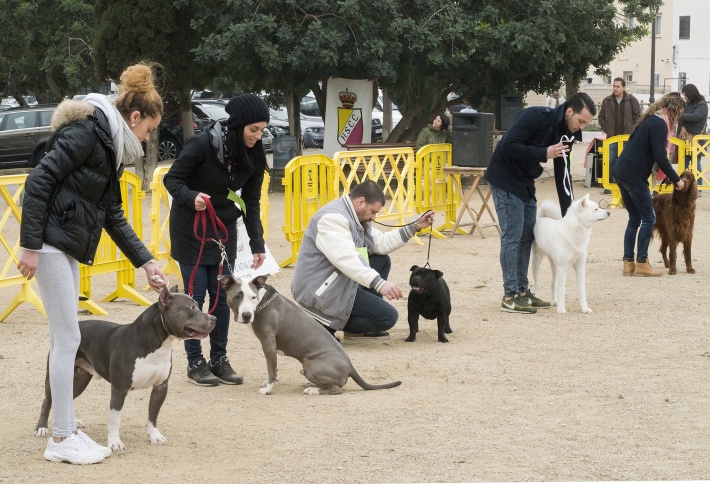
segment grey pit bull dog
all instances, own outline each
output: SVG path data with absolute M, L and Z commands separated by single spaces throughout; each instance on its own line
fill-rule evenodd
M 85 390 L 94 375 L 103 378 L 111 384 L 111 394 L 108 423 L 108 446 L 114 451 L 121 451 L 126 448 L 119 438 L 120 417 L 125 398 L 130 390 L 152 388 L 149 404 L 147 431 L 151 444 L 164 444 L 168 441 L 157 429 L 157 417 L 168 392 L 168 381 L 171 371 L 172 342 L 178 339 L 201 339 L 206 337 L 215 326 L 216 318 L 200 311 L 196 302 L 190 296 L 176 293 L 177 285 L 172 292 L 165 288 L 161 290 L 158 302 L 150 306 L 131 324 L 125 325 L 99 320 L 87 320 L 79 322 L 81 341 L 75 360 L 73 390 L 75 399 Z M 48 370 L 45 381 L 45 394 L 39 419 L 35 429 L 36 435 L 43 437 L 49 435 L 48 418 L 52 403 Z
M 306 313 L 295 303 L 279 294 L 273 287 L 265 284 L 267 276 L 259 276 L 250 281 L 235 278 L 228 275 L 219 278 L 227 294 L 227 301 L 235 316 L 235 321 L 246 324 L 250 323 L 253 331 L 260 341 L 267 361 L 268 380 L 263 383 L 260 393 L 267 395 L 271 394 L 277 378 L 277 351 L 296 359 L 303 365 L 302 373 L 308 381 L 304 390 L 305 394 L 326 394 L 333 395 L 342 393 L 342 388 L 350 376 L 362 389 L 371 390 L 392 388 L 401 385 L 400 381 L 377 385 L 369 384 L 362 379 L 353 366 L 349 357 L 340 344 L 324 327 Z

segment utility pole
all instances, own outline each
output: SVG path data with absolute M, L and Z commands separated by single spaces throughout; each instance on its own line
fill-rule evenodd
M 654 94 L 655 84 L 655 49 L 656 27 L 656 22 L 657 12 L 652 21 L 651 38 L 651 48 L 650 79 L 650 88 L 649 103 L 655 102 Z

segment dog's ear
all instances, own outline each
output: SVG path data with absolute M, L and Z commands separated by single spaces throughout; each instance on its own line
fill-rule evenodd
M 268 275 L 263 275 L 255 278 L 250 282 L 255 285 L 258 289 L 263 289 L 265 285 Z
M 225 289 L 226 290 L 236 282 L 235 278 L 231 275 L 220 275 L 222 276 L 218 276 L 218 280 Z
M 171 292 L 168 288 L 164 286 L 161 290 L 159 294 L 159 298 L 158 303 L 160 308 L 163 308 L 168 306 L 171 298 L 172 296 Z
M 419 266 L 415 265 L 413 265 L 410 269 L 410 271 L 414 271 L 414 270 L 419 268 Z
M 443 272 L 438 270 L 434 270 L 433 272 L 435 275 L 437 279 L 443 277 Z
M 171 289 L 170 287 L 170 292 L 172 293 L 176 293 L 180 292 L 178 290 L 178 285 L 174 285 Z

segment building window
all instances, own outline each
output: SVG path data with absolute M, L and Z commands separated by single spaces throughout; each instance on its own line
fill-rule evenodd
M 627 26 L 629 29 L 633 29 L 635 27 L 635 23 L 636 21 L 635 17 L 628 17 L 627 20 Z
M 661 27 L 662 23 L 661 21 L 662 17 L 661 14 L 657 14 L 656 18 L 655 19 L 655 36 L 660 38 L 661 34 Z
M 654 76 L 654 84 L 656 87 L 660 86 L 660 73 L 655 73 Z
M 686 74 L 685 72 L 679 72 L 678 87 L 678 91 L 680 92 L 686 84 L 687 83 Z
M 690 16 L 679 16 L 679 39 L 690 39 Z
M 633 71 L 624 71 L 623 73 L 623 77 L 626 83 L 634 82 L 633 81 Z

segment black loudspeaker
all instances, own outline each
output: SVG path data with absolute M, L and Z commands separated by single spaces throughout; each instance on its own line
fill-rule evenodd
M 502 94 L 498 96 L 496 104 L 496 129 L 503 131 L 508 129 L 517 115 L 523 108 L 523 96 L 519 94 Z
M 487 167 L 493 152 L 494 138 L 494 117 L 493 113 L 459 112 L 453 114 L 452 135 L 452 162 L 453 166 Z

